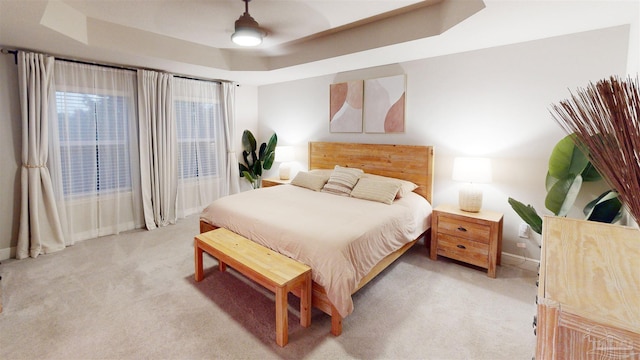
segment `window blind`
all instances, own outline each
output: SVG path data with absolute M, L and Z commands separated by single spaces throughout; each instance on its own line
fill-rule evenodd
M 129 137 L 129 99 L 122 96 L 114 96 L 85 93 L 56 91 L 56 101 L 61 162 L 63 177 L 63 189 L 65 196 L 70 197 L 112 192 L 116 190 L 131 190 L 131 181 Z

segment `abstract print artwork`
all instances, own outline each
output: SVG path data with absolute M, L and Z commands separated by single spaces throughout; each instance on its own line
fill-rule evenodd
M 364 131 L 368 133 L 397 133 L 404 132 L 405 92 L 405 75 L 394 76 L 367 80 L 364 81 Z
M 342 133 L 357 133 L 362 132 L 363 124 L 363 80 L 345 82 L 330 85 L 330 131 Z

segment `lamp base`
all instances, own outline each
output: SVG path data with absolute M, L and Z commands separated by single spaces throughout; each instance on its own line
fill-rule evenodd
M 459 193 L 459 206 L 460 210 L 470 212 L 479 212 L 482 206 L 482 202 L 483 194 L 480 188 L 472 184 L 466 184 L 461 187 Z

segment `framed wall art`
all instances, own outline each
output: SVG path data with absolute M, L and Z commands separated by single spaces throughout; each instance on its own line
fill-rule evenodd
M 363 129 L 363 80 L 357 80 L 340 83 L 330 84 L 330 132 L 341 133 L 361 133 Z
M 406 79 L 405 75 L 397 75 L 388 77 L 364 80 L 364 106 L 363 113 L 364 131 L 367 133 L 400 133 L 404 132 L 405 107 Z

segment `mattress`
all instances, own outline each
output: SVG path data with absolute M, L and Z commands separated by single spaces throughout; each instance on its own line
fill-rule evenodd
M 200 219 L 217 227 L 226 228 L 273 250 L 304 263 L 312 268 L 312 279 L 326 290 L 327 296 L 343 318 L 353 311 L 352 293 L 356 290 L 361 279 L 383 258 L 409 242 L 416 239 L 429 228 L 432 207 L 424 198 L 415 193 L 410 193 L 388 205 L 378 202 L 319 192 L 292 185 L 282 185 L 248 191 L 224 197 L 215 201 L 201 213 Z

